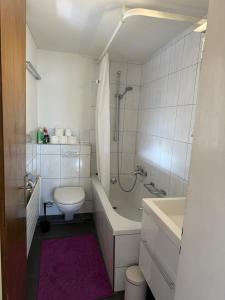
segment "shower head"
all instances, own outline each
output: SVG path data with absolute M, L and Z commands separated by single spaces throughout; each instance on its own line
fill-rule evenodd
M 119 99 L 122 100 L 125 95 L 128 91 L 132 91 L 133 89 L 133 87 L 129 86 L 128 85 L 125 89 L 125 91 L 121 94 L 119 94 Z

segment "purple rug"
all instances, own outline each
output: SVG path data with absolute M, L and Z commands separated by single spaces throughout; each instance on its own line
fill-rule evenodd
M 41 250 L 41 259 L 39 285 L 38 296 L 38 300 L 94 300 L 112 296 L 113 293 L 99 248 L 96 238 L 92 235 L 87 235 L 83 236 L 80 236 L 68 238 L 47 240 L 42 241 Z

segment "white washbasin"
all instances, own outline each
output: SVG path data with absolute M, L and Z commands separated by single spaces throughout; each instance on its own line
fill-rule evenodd
M 154 215 L 157 222 L 164 231 L 166 231 L 167 235 L 175 242 L 177 246 L 180 245 L 183 223 L 185 204 L 185 198 L 153 198 L 155 199 L 149 198 L 151 199 L 143 199 L 143 206 L 145 210 Z

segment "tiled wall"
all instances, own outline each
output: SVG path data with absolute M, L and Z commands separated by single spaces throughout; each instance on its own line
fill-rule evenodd
M 132 86 L 133 90 L 128 92 L 125 96 L 121 101 L 120 112 L 120 149 L 119 147 L 120 155 L 120 170 L 121 174 L 127 174 L 134 170 L 136 147 L 137 121 L 138 121 L 138 109 L 140 97 L 140 92 L 142 72 L 142 66 L 137 64 L 114 62 L 112 61 L 110 65 L 110 89 L 111 93 L 110 100 L 111 106 L 110 108 L 111 118 L 111 174 L 113 175 L 117 173 L 117 160 L 116 156 L 117 146 L 117 142 L 114 141 L 115 128 L 116 106 L 116 100 L 115 96 L 116 92 L 117 72 L 121 70 L 120 93 L 123 93 L 127 85 L 128 86 Z
M 144 165 L 148 172 L 148 176 L 147 181 L 154 181 L 157 186 L 166 190 L 169 196 L 180 196 L 185 195 L 188 178 L 190 159 L 191 155 L 193 127 L 195 118 L 195 113 L 200 65 L 202 48 L 202 35 L 199 33 L 191 32 L 173 41 L 163 48 L 158 50 L 152 58 L 143 67 L 143 77 L 141 95 L 141 101 L 139 107 L 139 116 L 137 142 L 137 163 Z
M 116 91 L 116 82 L 117 78 L 116 75 L 118 71 L 121 71 L 121 79 L 120 92 L 123 92 L 128 85 L 133 87 L 132 91 L 128 92 L 121 102 L 120 119 L 121 119 L 120 126 L 120 158 L 121 174 L 126 174 L 133 170 L 135 161 L 136 141 L 137 128 L 138 108 L 140 97 L 140 93 L 142 70 L 142 65 L 120 62 L 110 61 L 110 107 L 111 139 L 111 174 L 114 175 L 117 173 L 117 164 L 116 155 L 117 143 L 113 140 L 115 131 L 115 117 L 116 101 L 115 97 Z M 95 111 L 95 103 L 94 101 L 92 106 L 93 116 L 91 135 L 91 142 L 93 146 L 92 165 L 92 174 L 96 173 L 95 152 L 95 129 L 94 125 Z
M 92 194 L 91 190 L 90 167 L 90 163 L 91 145 L 81 144 L 79 145 L 37 145 L 38 161 L 38 172 L 42 177 L 42 202 L 53 202 L 53 193 L 55 188 L 61 186 L 81 186 L 84 188 L 86 197 L 84 204 L 79 212 L 92 212 Z M 48 214 L 60 214 L 60 213 L 54 204 L 53 207 L 48 208 Z
M 26 139 L 26 171 L 37 175 L 37 156 L 36 141 L 37 119 L 37 80 L 26 70 L 26 134 L 27 132 Z M 26 30 L 26 60 L 30 61 L 37 68 L 37 48 L 27 25 Z

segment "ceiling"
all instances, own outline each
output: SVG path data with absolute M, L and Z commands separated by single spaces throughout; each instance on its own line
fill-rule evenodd
M 127 1 L 121 0 L 38 0 L 27 0 L 27 22 L 38 48 L 57 51 L 81 53 L 97 57 L 101 54 L 118 23 L 122 15 L 122 9 L 124 5 L 130 8 L 149 8 L 188 15 L 202 17 L 207 14 L 208 0 L 131 0 Z M 140 17 L 129 18 L 129 19 L 120 31 L 113 44 L 110 53 L 114 58 L 121 59 L 126 59 L 136 61 L 142 61 L 146 60 L 150 53 L 167 42 L 170 39 L 189 26 L 190 24 L 172 21 L 158 20 L 152 18 Z

